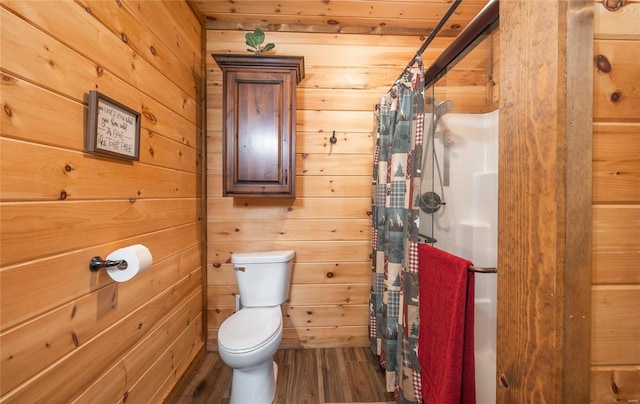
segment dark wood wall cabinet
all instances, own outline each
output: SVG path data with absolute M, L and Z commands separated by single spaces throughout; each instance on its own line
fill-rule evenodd
M 223 196 L 280 197 L 295 197 L 295 140 L 296 118 L 296 86 L 304 77 L 304 58 L 293 56 L 275 56 L 219 54 L 211 54 L 223 72 Z

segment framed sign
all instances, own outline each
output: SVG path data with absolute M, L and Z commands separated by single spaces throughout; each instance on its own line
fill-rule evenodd
M 86 151 L 123 159 L 138 161 L 139 157 L 140 124 L 141 114 L 110 98 L 92 89 L 89 93 L 86 140 Z

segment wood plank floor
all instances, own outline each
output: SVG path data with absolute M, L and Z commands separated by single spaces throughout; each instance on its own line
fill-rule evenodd
M 367 346 L 351 348 L 287 349 L 280 349 L 273 358 L 278 365 L 278 380 L 274 404 L 317 404 L 340 403 L 394 403 L 393 393 L 385 392 L 384 377 L 376 357 Z M 217 352 L 207 352 L 183 390 L 173 402 L 177 404 L 194 403 L 229 403 L 232 370 L 222 361 Z

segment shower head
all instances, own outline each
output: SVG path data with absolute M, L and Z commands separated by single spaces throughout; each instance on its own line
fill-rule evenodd
M 435 115 L 439 118 L 448 113 L 451 108 L 452 103 L 453 102 L 449 100 L 445 100 L 437 104 L 437 105 L 434 110 Z

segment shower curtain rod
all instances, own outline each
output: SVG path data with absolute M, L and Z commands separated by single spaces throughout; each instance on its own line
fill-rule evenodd
M 464 55 L 466 51 L 470 50 L 472 45 L 480 36 L 483 33 L 489 29 L 493 29 L 497 24 L 499 19 L 499 0 L 490 0 L 485 6 L 431 65 L 424 73 L 425 86 L 429 86 L 443 76 L 455 63 L 459 57 Z
M 401 73 L 396 81 L 402 78 L 405 71 L 411 67 L 422 54 L 440 31 L 442 27 L 450 17 L 462 1 L 463 0 L 455 0 L 446 13 L 429 35 L 429 36 L 423 43 L 411 60 L 409 62 L 406 67 Z

